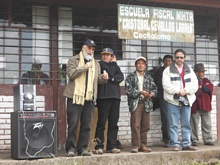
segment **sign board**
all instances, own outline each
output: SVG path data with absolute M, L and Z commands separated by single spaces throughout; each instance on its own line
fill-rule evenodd
M 175 42 L 194 42 L 194 15 L 192 10 L 186 10 L 166 8 L 151 7 L 145 6 L 141 6 L 122 4 L 118 4 L 118 33 L 119 39 L 125 39 L 148 40 L 166 41 Z

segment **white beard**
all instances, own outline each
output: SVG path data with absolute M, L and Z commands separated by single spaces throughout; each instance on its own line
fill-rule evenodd
M 85 52 L 87 51 L 83 51 L 83 55 L 85 60 L 90 61 L 93 59 L 93 55 L 89 55 Z

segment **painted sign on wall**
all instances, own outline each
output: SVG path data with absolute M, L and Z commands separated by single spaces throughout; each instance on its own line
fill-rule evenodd
M 130 5 L 122 4 L 118 4 L 118 35 L 120 39 L 126 39 L 149 40 L 165 41 L 180 42 L 194 42 L 194 16 L 193 11 L 189 10 L 174 9 L 168 8 L 163 8 L 143 6 Z

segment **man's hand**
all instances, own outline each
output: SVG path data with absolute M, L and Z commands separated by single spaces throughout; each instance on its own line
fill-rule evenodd
M 186 95 L 186 91 L 184 89 L 180 89 L 179 94 L 181 96 L 185 96 Z
M 92 62 L 87 62 L 85 66 L 87 69 L 90 68 L 94 67 L 93 66 Z
M 117 60 L 115 55 L 112 55 L 112 60 L 110 61 L 115 62 L 117 61 Z
M 102 79 L 107 80 L 109 79 L 108 73 L 105 73 L 101 74 Z
M 143 91 L 142 89 L 141 94 L 147 98 L 148 99 L 152 99 L 150 98 L 154 95 L 153 94 L 144 90 Z

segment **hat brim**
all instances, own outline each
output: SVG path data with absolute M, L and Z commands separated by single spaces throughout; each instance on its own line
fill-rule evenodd
M 112 53 L 108 52 L 101 52 L 101 54 L 111 54 L 112 56 Z
M 195 72 L 204 72 L 208 70 L 206 70 L 196 71 L 195 69 Z
M 86 45 L 85 43 L 86 46 L 91 47 L 95 47 L 97 46 L 93 44 L 89 45 Z

